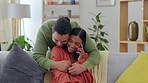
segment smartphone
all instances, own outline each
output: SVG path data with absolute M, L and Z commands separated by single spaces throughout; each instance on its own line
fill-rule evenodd
M 78 59 L 79 55 L 77 52 L 80 52 L 80 50 L 76 50 L 73 54 L 75 55 L 73 55 L 74 59 Z M 82 42 L 82 46 L 81 44 L 79 48 L 82 48 L 83 44 Z

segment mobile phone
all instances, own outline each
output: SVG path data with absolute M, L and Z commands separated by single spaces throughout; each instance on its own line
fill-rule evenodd
M 79 50 L 78 49 L 83 47 L 82 46 L 83 45 L 80 45 L 80 46 L 76 51 L 77 52 L 82 52 Z
M 82 52 L 80 50 L 76 50 L 76 52 Z
M 79 55 L 77 52 L 82 52 L 80 50 L 76 50 L 73 54 L 74 55 L 74 59 L 78 59 Z M 82 46 L 81 44 L 79 48 L 82 48 L 83 44 L 82 42 Z

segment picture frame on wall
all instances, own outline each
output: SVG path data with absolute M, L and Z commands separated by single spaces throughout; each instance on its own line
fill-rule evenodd
M 115 6 L 115 0 L 97 0 L 96 3 L 97 6 Z

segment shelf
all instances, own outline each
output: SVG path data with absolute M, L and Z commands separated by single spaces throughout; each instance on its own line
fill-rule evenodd
M 129 47 L 130 49 L 130 44 L 132 44 L 136 45 L 135 52 L 145 51 L 145 47 L 147 43 L 148 45 L 148 40 L 145 34 L 145 27 L 147 27 L 148 25 L 148 9 L 147 11 L 148 5 L 148 0 L 120 0 L 120 6 L 119 21 L 119 51 L 122 52 L 128 52 Z M 128 12 L 129 8 L 129 5 L 132 5 L 128 3 L 131 2 L 135 2 L 138 1 L 142 1 L 142 14 L 141 12 L 142 20 L 141 18 L 142 22 L 142 23 L 139 29 L 142 29 L 138 31 L 141 31 L 139 35 L 141 36 L 141 39 L 136 41 L 132 41 L 128 40 L 128 25 L 129 19 L 128 19 L 130 15 L 128 15 L 129 11 Z M 137 15 L 135 14 L 134 16 L 136 17 Z
M 70 17 L 69 18 L 75 19 L 79 19 L 81 17 L 78 15 L 73 15 Z M 59 17 L 65 16 L 63 17 L 68 17 L 68 15 L 59 15 Z
M 44 17 L 44 20 L 51 19 L 56 19 L 60 17 L 64 17 L 62 16 L 67 17 L 69 16 L 67 15 L 58 15 L 60 16 L 55 15 L 54 16 L 46 17 Z M 68 18 L 72 19 L 80 19 L 80 16 L 78 15 L 72 15 L 72 16 Z
M 146 23 L 148 22 L 148 20 L 141 20 Z
M 50 6 L 55 5 L 61 5 L 59 6 L 66 5 L 79 5 L 79 2 L 74 3 L 76 4 L 72 4 L 69 2 L 63 2 L 63 4 L 58 4 L 58 2 L 53 2 L 53 4 L 50 4 Z
M 134 2 L 141 1 L 143 0 L 120 0 L 120 2 Z
M 54 20 L 60 17 L 65 16 L 63 17 L 68 17 L 68 13 L 69 14 L 68 10 L 71 10 L 71 17 L 69 17 L 71 19 L 75 21 L 78 21 L 80 24 L 80 0 L 76 1 L 75 4 L 71 4 L 71 3 L 67 1 L 63 2 L 63 4 L 58 4 L 58 2 L 54 1 L 53 4 L 48 5 L 46 1 L 45 3 L 44 0 L 41 1 L 43 1 L 43 5 L 42 8 L 43 6 L 42 15 L 42 22 L 43 22 L 49 19 L 54 19 Z
M 137 44 L 148 44 L 148 42 L 135 41 L 120 41 L 120 43 L 124 43 Z

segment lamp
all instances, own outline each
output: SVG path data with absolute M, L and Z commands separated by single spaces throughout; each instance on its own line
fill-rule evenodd
M 12 19 L 13 21 L 13 38 L 15 38 L 19 36 L 17 35 L 22 35 L 22 26 L 23 28 L 24 36 L 25 34 L 24 25 L 23 18 L 30 18 L 30 5 L 24 4 L 8 4 L 8 10 L 7 14 L 8 18 L 14 18 Z

